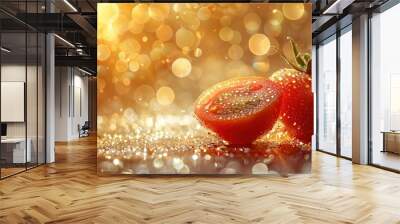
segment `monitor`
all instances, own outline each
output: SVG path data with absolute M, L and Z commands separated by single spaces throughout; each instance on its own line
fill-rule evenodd
M 7 136 L 7 124 L 5 123 L 1 123 L 1 134 L 2 138 L 3 136 Z

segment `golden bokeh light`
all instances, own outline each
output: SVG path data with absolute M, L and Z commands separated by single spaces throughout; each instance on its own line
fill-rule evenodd
M 199 57 L 202 55 L 202 50 L 200 48 L 196 48 L 194 52 L 194 56 L 198 58 Z
M 114 4 L 98 4 L 98 13 L 107 18 L 107 20 L 99 20 L 101 25 L 111 21 L 115 20 L 118 16 L 119 15 L 119 11 L 118 4 L 112 3 Z
M 138 62 L 136 61 L 132 61 L 130 62 L 129 63 L 129 69 L 130 71 L 135 72 L 139 70 L 140 66 Z
M 258 56 L 267 54 L 270 48 L 270 42 L 269 38 L 265 35 L 260 33 L 256 33 L 258 34 L 255 34 L 250 37 L 248 45 L 249 45 L 249 49 L 253 54 L 258 55 Z
M 131 20 L 128 24 L 128 31 L 132 33 L 133 34 L 140 34 L 143 30 L 144 25 L 140 23 L 137 23 L 133 20 Z
M 258 31 L 260 27 L 261 23 L 261 18 L 257 15 L 259 14 L 253 13 L 248 13 L 244 18 L 244 23 L 246 30 L 250 33 L 254 33 Z
M 162 24 L 163 24 L 164 21 L 160 20 L 158 20 L 150 19 L 149 21 L 144 24 L 143 31 L 144 29 L 145 33 L 151 33 L 151 34 L 155 32 L 158 27 Z
M 182 48 L 182 49 L 186 47 L 190 49 L 194 46 L 196 42 L 196 38 L 195 34 L 191 31 L 183 27 L 179 29 L 178 29 L 176 33 L 176 43 L 178 47 Z
M 303 17 L 303 16 L 305 12 L 304 4 L 300 3 L 285 3 L 284 5 L 283 3 L 282 10 L 283 14 L 287 19 L 292 20 L 297 20 Z
M 219 34 L 220 39 L 227 42 L 232 40 L 234 36 L 234 31 L 229 27 L 225 26 L 220 29 Z
M 155 47 L 151 50 L 150 55 L 151 60 L 154 61 L 160 60 L 163 56 L 165 52 L 165 51 L 164 47 L 160 46 L 161 47 Z
M 242 58 L 244 52 L 243 51 L 243 50 L 240 45 L 234 44 L 236 45 L 232 45 L 229 49 L 228 52 L 228 56 L 233 60 L 238 60 Z
M 117 60 L 117 62 L 115 64 L 115 68 L 117 72 L 122 73 L 126 71 L 127 71 L 128 67 L 128 65 L 126 61 L 122 60 Z
M 99 44 L 97 48 L 97 58 L 99 61 L 103 61 L 107 60 L 110 56 L 111 55 L 111 51 L 108 45 L 103 44 Z
M 190 74 L 192 67 L 191 63 L 188 59 L 184 58 L 178 58 L 172 63 L 172 67 L 171 68 L 174 75 L 181 78 L 188 76 Z
M 140 67 L 145 69 L 149 68 L 150 64 L 151 66 L 151 61 L 150 57 L 146 54 L 142 54 L 138 56 L 137 59 L 138 64 L 139 62 Z
M 154 89 L 149 85 L 143 84 L 145 85 L 140 85 L 134 92 L 133 96 L 135 101 L 138 103 L 144 103 L 148 102 L 154 97 L 155 93 L 154 94 Z
M 233 37 L 230 42 L 232 44 L 240 44 L 242 40 L 242 37 L 240 32 L 235 30 L 233 36 Z
M 185 11 L 186 7 L 186 5 L 184 4 L 174 3 L 176 4 L 173 4 L 172 8 L 174 12 L 178 14 Z
M 186 11 L 188 12 L 184 12 L 181 16 L 182 21 L 184 21 L 185 26 L 190 29 L 192 30 L 196 30 L 198 29 L 200 25 L 200 21 L 196 14 L 197 13 L 195 13 L 191 11 Z
M 151 19 L 152 18 L 154 20 L 161 21 L 165 20 L 168 16 L 170 11 L 170 4 L 159 3 L 157 4 L 150 4 L 149 11 L 148 13 Z
M 120 60 L 127 61 L 129 60 L 127 57 L 126 53 L 122 51 L 120 53 L 119 51 L 118 57 Z
M 220 24 L 223 26 L 229 26 L 231 24 L 232 18 L 229 16 L 225 15 L 221 17 L 220 20 Z
M 125 86 L 130 86 L 131 82 L 131 81 L 128 77 L 124 77 L 122 80 L 122 84 Z M 127 92 L 129 91 L 124 92 L 126 91 L 123 91 L 125 95 Z
M 125 40 L 117 46 L 119 46 L 119 51 L 124 53 L 126 57 L 131 59 L 137 56 L 141 49 L 141 45 L 140 44 L 137 40 L 133 38 L 130 38 Z
M 146 23 L 149 19 L 149 9 L 148 4 L 137 4 L 137 5 L 133 7 L 131 17 L 132 15 L 132 20 L 137 24 L 142 24 Z
M 211 16 L 211 12 L 208 7 L 204 6 L 205 7 L 202 7 L 198 10 L 197 15 L 199 19 L 203 21 L 208 20 Z
M 156 30 L 156 35 L 159 40 L 164 41 L 168 41 L 172 38 L 173 34 L 173 30 L 172 29 L 169 25 L 163 24 Z
M 183 169 L 185 165 L 182 159 L 180 158 L 173 158 L 172 163 L 174 168 L 178 171 L 182 169 L 182 167 Z
M 273 9 L 271 14 L 270 17 L 271 17 L 269 21 L 272 25 L 277 26 L 281 24 L 284 18 L 284 17 L 281 11 L 277 9 Z
M 107 24 L 100 37 L 100 39 L 103 39 L 110 42 L 117 41 L 118 39 L 118 34 L 117 30 L 113 28 L 112 24 Z
M 137 115 L 134 109 L 132 108 L 129 108 L 125 109 L 125 110 L 123 114 L 123 117 L 129 122 L 133 122 L 137 119 Z
M 153 166 L 157 169 L 159 169 L 163 167 L 164 166 L 164 162 L 163 159 L 159 158 L 157 158 L 153 160 Z
M 172 88 L 171 88 L 167 86 L 164 86 L 158 89 L 156 94 L 157 100 L 160 105 L 164 105 L 164 106 L 172 104 L 175 98 L 175 94 Z
M 275 25 L 272 23 L 266 22 L 264 25 L 264 33 L 271 36 L 277 37 L 281 34 L 282 30 L 282 28 L 281 24 Z

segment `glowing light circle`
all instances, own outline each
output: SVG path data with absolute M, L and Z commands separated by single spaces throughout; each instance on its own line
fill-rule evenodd
M 172 64 L 172 73 L 176 76 L 182 78 L 187 76 L 191 73 L 192 67 L 191 63 L 188 59 L 184 58 L 177 58 Z
M 259 33 L 252 35 L 250 39 L 249 40 L 249 49 L 254 55 L 258 55 L 259 56 L 267 54 L 270 48 L 270 41 L 269 39 L 266 35 Z
M 285 3 L 287 4 L 283 4 L 282 9 L 283 14 L 287 19 L 292 20 L 297 20 L 303 17 L 303 16 L 305 12 L 304 5 L 301 3 Z

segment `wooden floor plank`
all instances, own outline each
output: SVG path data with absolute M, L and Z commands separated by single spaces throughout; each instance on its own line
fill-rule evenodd
M 202 176 L 180 177 L 150 176 L 152 177 L 134 176 L 100 177 L 96 175 L 96 140 L 92 137 L 65 144 L 56 144 L 56 163 L 40 167 L 0 181 L 0 223 L 386 223 L 400 223 L 400 175 L 368 166 L 355 165 L 348 161 L 318 152 L 313 153 L 312 174 L 293 175 L 287 178 L 275 176 L 240 176 L 219 178 Z

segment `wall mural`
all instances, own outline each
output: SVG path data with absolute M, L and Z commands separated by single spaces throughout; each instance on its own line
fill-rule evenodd
M 311 88 L 311 4 L 292 3 L 99 3 L 98 8 L 98 52 L 97 56 L 98 70 L 98 171 L 99 175 L 120 174 L 275 174 L 308 173 L 311 166 L 311 139 L 313 132 L 313 94 Z

